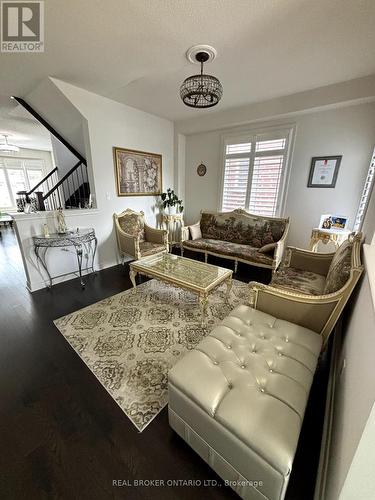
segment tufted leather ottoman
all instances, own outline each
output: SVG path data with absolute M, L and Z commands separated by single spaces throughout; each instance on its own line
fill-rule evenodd
M 296 449 L 306 405 L 322 342 L 321 336 L 312 331 L 289 322 L 283 321 L 263 312 L 241 305 L 235 309 L 200 344 L 173 367 L 169 375 L 169 422 L 172 427 L 242 498 L 254 500 L 266 499 L 279 500 L 284 498 Z

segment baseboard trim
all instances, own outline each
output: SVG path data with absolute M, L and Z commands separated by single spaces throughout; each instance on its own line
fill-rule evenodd
M 74 279 L 78 278 L 78 271 L 74 272 L 68 273 L 62 276 L 57 277 L 53 277 L 53 286 Z M 45 288 L 48 288 L 48 282 L 44 280 L 39 281 L 35 283 L 35 282 L 31 285 L 29 281 L 26 282 L 26 287 L 28 291 L 32 293 Z M 108 268 L 121 264 L 118 262 L 114 263 L 111 263 L 99 266 L 95 266 L 95 272 L 98 272 Z M 82 277 L 89 276 L 93 272 L 85 270 L 87 271 L 82 271 Z

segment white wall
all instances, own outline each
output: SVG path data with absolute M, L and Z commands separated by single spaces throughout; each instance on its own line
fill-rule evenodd
M 366 268 L 366 274 L 361 282 L 357 297 L 350 306 L 351 313 L 348 321 L 344 326 L 344 340 L 337 365 L 336 381 L 331 443 L 327 473 L 326 493 L 325 500 L 338 500 L 341 491 L 351 468 L 354 457 L 375 400 L 375 366 L 374 362 L 375 342 L 375 314 L 374 310 L 375 292 L 375 247 L 365 244 L 364 261 Z M 342 498 L 360 498 L 364 500 L 369 500 L 374 497 L 361 496 L 359 492 L 366 489 L 366 484 L 361 484 L 357 471 L 356 476 L 358 483 L 354 485 L 358 495 L 354 497 L 345 496 Z M 372 472 L 374 464 L 370 463 Z M 371 460 L 370 455 L 366 459 Z M 365 475 L 367 470 L 363 469 Z
M 78 158 L 56 138 L 51 134 L 51 138 L 52 148 L 55 163 L 58 168 L 57 175 L 59 179 L 65 176 L 72 167 L 77 164 Z
M 156 205 L 157 199 L 152 196 L 118 197 L 116 193 L 116 186 L 112 147 L 116 146 L 162 154 L 163 170 L 163 189 L 173 187 L 174 179 L 173 159 L 174 151 L 174 128 L 172 122 L 118 103 L 57 80 L 54 81 L 63 94 L 77 109 L 87 122 L 86 139 L 92 145 L 87 158 L 91 170 L 95 189 L 97 211 L 65 211 L 68 227 L 94 227 L 98 238 L 97 267 L 101 269 L 119 263 L 112 213 L 118 213 L 127 208 L 144 211 L 147 221 L 152 225 L 156 225 L 158 212 Z M 44 282 L 35 266 L 35 260 L 32 250 L 32 235 L 40 234 L 47 216 L 51 232 L 56 223 L 51 213 L 18 217 L 17 223 L 18 232 L 27 261 L 30 289 L 34 290 L 44 286 Z M 75 256 L 56 250 L 49 250 L 48 262 L 53 274 L 67 272 L 77 265 Z
M 373 405 L 370 415 L 367 421 L 360 441 L 344 484 L 340 494 L 340 500 L 351 500 L 355 499 L 368 500 L 373 500 L 375 496 L 374 470 L 375 456 L 374 442 L 375 438 L 375 405 Z
M 291 216 L 291 227 L 289 235 L 289 243 L 298 246 L 307 247 L 312 229 L 319 223 L 320 215 L 324 213 L 335 213 L 348 216 L 353 223 L 375 141 L 375 103 L 363 104 L 296 115 L 287 119 L 260 123 L 234 128 L 190 135 L 186 137 L 186 167 L 185 175 L 186 219 L 188 223 L 194 222 L 199 216 L 200 209 L 218 209 L 221 170 L 221 136 L 238 131 L 261 128 L 268 125 L 296 123 L 296 134 L 290 174 L 290 180 L 285 207 L 285 215 Z M 312 156 L 335 155 L 343 154 L 339 175 L 335 189 L 307 188 L 307 183 Z M 201 161 L 207 165 L 207 174 L 204 178 L 197 176 L 196 169 Z
M 65 139 L 85 158 L 87 153 L 84 134 L 85 120 L 78 110 L 59 89 L 51 78 L 44 78 L 25 98 L 26 102 L 30 105 Z

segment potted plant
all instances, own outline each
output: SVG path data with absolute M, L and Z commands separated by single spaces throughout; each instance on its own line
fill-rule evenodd
M 170 215 L 178 213 L 182 213 L 184 208 L 182 204 L 182 200 L 179 200 L 178 197 L 172 189 L 168 188 L 167 192 L 163 192 L 161 195 L 162 202 L 164 210 L 168 209 L 168 212 Z

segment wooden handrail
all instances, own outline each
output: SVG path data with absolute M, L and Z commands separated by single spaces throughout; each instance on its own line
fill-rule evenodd
M 35 186 L 29 191 L 25 194 L 28 196 L 31 194 L 41 185 L 51 176 L 56 172 L 57 172 L 58 168 L 56 167 L 51 171 Z
M 73 154 L 85 165 L 87 165 L 86 160 L 82 155 L 61 136 L 42 116 L 38 113 L 25 101 L 21 98 L 14 96 L 11 97 L 14 99 L 22 106 L 35 118 L 55 137 Z
M 57 188 L 61 186 L 61 184 L 76 170 L 83 162 L 81 161 L 79 161 L 63 176 L 53 188 L 44 195 L 43 196 L 43 200 L 46 200 Z

